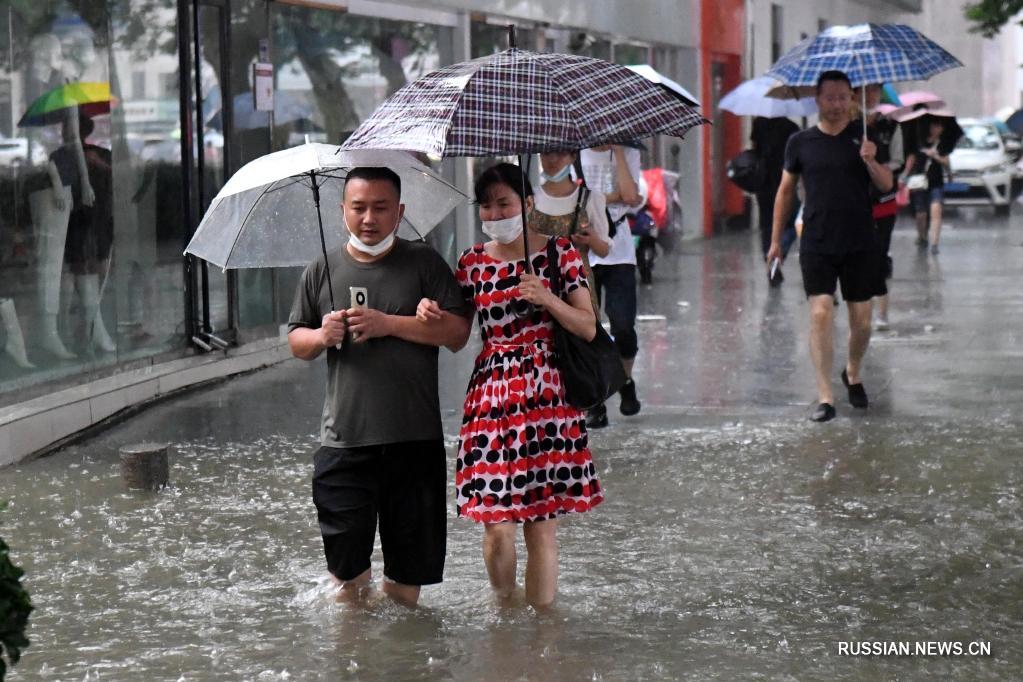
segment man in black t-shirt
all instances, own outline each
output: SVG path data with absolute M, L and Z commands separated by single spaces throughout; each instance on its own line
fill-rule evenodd
M 783 175 L 776 199 L 771 246 L 766 259 L 782 258 L 781 236 L 795 197 L 797 181 L 802 178 L 805 187 L 804 226 L 801 238 L 800 264 L 811 311 L 810 348 L 816 374 L 819 403 L 810 419 L 823 422 L 836 416 L 830 375 L 833 355 L 834 296 L 837 282 L 841 285 L 849 316 L 849 357 L 841 375 L 853 407 L 867 408 L 868 398 L 860 378 L 860 366 L 869 343 L 871 328 L 871 299 L 876 291 L 877 249 L 872 214 L 871 184 L 883 192 L 892 188 L 892 171 L 876 161 L 876 143 L 864 138 L 862 122 L 851 122 L 852 90 L 848 77 L 840 71 L 825 71 L 817 82 L 818 125 L 792 136 L 787 143 Z
M 295 357 L 309 361 L 327 351 L 327 391 L 321 422 L 321 446 L 314 455 L 313 493 L 328 569 L 338 585 L 338 601 L 361 601 L 371 589 L 370 563 L 378 523 L 384 557 L 382 591 L 396 601 L 409 605 L 417 603 L 421 586 L 441 582 L 446 550 L 446 461 L 438 394 L 438 347 L 460 348 L 466 343 L 472 323 L 464 314 L 461 290 L 446 262 L 428 245 L 395 238 L 405 207 L 400 203 L 401 177 L 385 167 L 353 168 L 346 177 L 342 210 L 350 241 L 341 249 L 315 261 L 304 271 L 289 318 L 289 345 Z M 429 321 L 420 321 L 415 314 L 421 300 L 431 299 L 437 312 Z M 351 301 L 351 308 L 333 311 L 326 273 L 338 303 Z

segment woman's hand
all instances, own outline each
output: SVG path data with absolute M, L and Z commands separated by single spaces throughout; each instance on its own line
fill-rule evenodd
M 423 298 L 417 306 L 416 317 L 420 322 L 428 322 L 432 320 L 438 320 L 442 319 L 442 312 L 437 302 L 427 298 Z
M 544 285 L 544 281 L 534 274 L 523 274 L 520 278 L 520 282 L 518 288 L 520 297 L 536 305 L 545 306 L 554 299 L 553 295 Z

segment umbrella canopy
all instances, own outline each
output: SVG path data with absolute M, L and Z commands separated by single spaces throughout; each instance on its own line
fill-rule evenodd
M 405 85 L 374 111 L 344 143 L 343 149 L 390 149 L 413 150 L 441 156 L 494 156 L 582 149 L 609 143 L 621 143 L 659 133 L 682 137 L 689 129 L 706 121 L 697 111 L 646 78 L 625 67 L 589 57 L 560 54 L 540 54 L 512 48 L 501 53 L 445 67 Z
M 399 236 L 424 236 L 466 196 L 406 152 L 341 151 L 334 145 L 311 143 L 263 156 L 245 165 L 231 177 L 214 199 L 185 251 L 223 268 L 281 267 L 307 265 L 323 251 L 341 248 L 347 239 L 340 209 L 344 179 L 350 169 L 360 166 L 388 167 L 399 175 L 402 182 L 402 201 L 406 207 Z M 314 183 L 328 210 L 320 216 L 318 199 L 314 202 Z
M 678 97 L 686 104 L 690 106 L 697 107 L 701 105 L 695 96 L 678 83 L 657 71 L 647 64 L 639 64 L 637 65 L 629 65 L 627 68 L 639 74 L 648 80 L 661 86 L 670 93 Z
M 71 82 L 53 89 L 42 95 L 31 104 L 18 123 L 18 127 L 34 127 L 50 125 L 63 122 L 68 108 L 77 107 L 80 115 L 91 117 L 109 113 L 112 101 L 109 82 Z
M 807 89 L 800 94 L 811 94 L 821 73 L 830 70 L 839 70 L 847 75 L 853 87 L 876 83 L 924 80 L 944 71 L 962 66 L 961 62 L 941 47 L 917 31 L 905 25 L 864 23 L 850 26 L 833 26 L 812 37 L 803 40 L 777 61 L 766 74 L 788 86 Z M 777 88 L 770 95 L 784 97 L 790 96 L 783 88 Z
M 1005 122 L 1008 127 L 1014 132 L 1023 136 L 1023 109 L 1021 109 L 1016 111 L 1007 118 Z
M 892 105 L 896 107 L 904 105 L 898 93 L 890 83 L 882 84 L 881 102 L 885 104 Z
M 770 118 L 783 117 L 799 117 L 810 116 L 817 113 L 817 105 L 813 96 L 796 99 L 780 99 L 768 97 L 767 92 L 780 85 L 775 79 L 763 76 L 745 81 L 722 98 L 718 107 L 738 115 L 758 116 Z
M 925 104 L 931 107 L 938 108 L 942 108 L 946 106 L 945 100 L 937 94 L 928 91 L 918 90 L 914 90 L 899 95 L 899 99 L 901 103 L 899 106 L 910 107 L 920 104 Z
M 918 149 L 928 132 L 923 126 L 925 116 L 929 116 L 941 118 L 944 125 L 938 144 L 939 151 L 944 154 L 950 153 L 955 147 L 964 132 L 956 120 L 953 111 L 944 107 L 943 102 L 941 107 L 924 104 L 918 104 L 911 107 L 902 107 L 888 116 L 894 120 L 900 122 L 903 133 L 904 148 L 910 151 Z

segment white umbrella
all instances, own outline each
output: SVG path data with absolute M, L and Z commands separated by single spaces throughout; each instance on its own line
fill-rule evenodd
M 640 64 L 636 65 L 630 65 L 626 67 L 650 81 L 659 85 L 680 98 L 685 103 L 691 106 L 700 106 L 699 100 L 686 89 L 678 83 L 657 71 L 647 64 Z
M 344 179 L 352 168 L 363 166 L 389 168 L 401 178 L 401 200 L 405 208 L 398 235 L 407 238 L 422 238 L 467 196 L 407 152 L 364 150 L 340 151 L 338 146 L 308 143 L 258 158 L 239 169 L 214 198 L 185 251 L 223 268 L 287 267 L 307 265 L 319 255 L 341 248 L 349 235 L 343 224 L 341 208 Z M 321 199 L 327 210 L 320 212 Z
M 744 82 L 724 96 L 719 103 L 719 108 L 729 111 L 737 115 L 752 116 L 760 116 L 769 118 L 782 117 L 802 117 L 814 115 L 818 110 L 814 97 L 806 97 L 790 99 L 778 99 L 768 96 L 768 92 L 775 88 L 786 87 L 771 77 L 762 76 Z

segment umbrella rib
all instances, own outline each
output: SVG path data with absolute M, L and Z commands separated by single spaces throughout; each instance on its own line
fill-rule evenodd
M 225 259 L 225 269 L 241 236 L 242 229 L 262 197 L 267 194 L 274 183 L 272 183 L 262 189 L 258 197 L 253 202 L 246 213 L 245 217 L 241 222 L 240 227 L 234 239 Z

